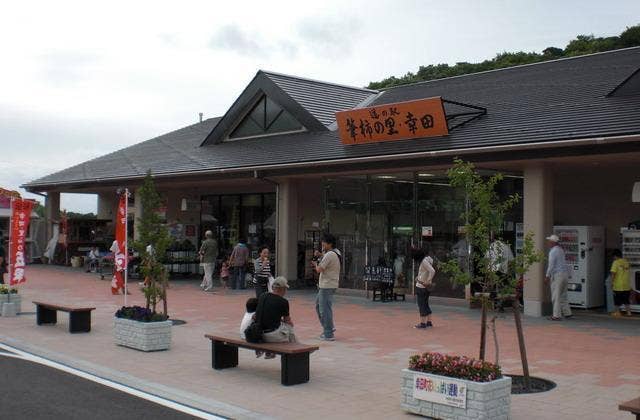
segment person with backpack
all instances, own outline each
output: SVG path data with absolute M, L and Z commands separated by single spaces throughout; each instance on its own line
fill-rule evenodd
M 332 307 L 334 294 L 339 285 L 339 281 L 342 262 L 342 256 L 339 250 L 335 248 L 336 240 L 334 236 L 326 232 L 321 239 L 322 253 L 316 251 L 316 257 L 321 257 L 319 262 L 313 261 L 314 267 L 319 276 L 318 293 L 316 299 L 316 310 L 323 332 L 319 339 L 326 341 L 335 341 L 334 337 L 335 329 L 333 319 L 333 312 Z

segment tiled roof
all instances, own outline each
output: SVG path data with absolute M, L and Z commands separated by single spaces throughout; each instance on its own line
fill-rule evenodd
M 328 127 L 335 121 L 335 112 L 354 108 L 367 99 L 379 93 L 373 90 L 352 87 L 329 83 L 264 71 L 263 73 L 274 82 L 294 100 L 300 104 L 322 123 Z
M 606 96 L 640 67 L 640 47 L 461 76 L 397 87 L 385 91 L 374 100 L 375 105 L 438 96 L 451 100 L 486 107 L 488 114 L 451 132 L 448 136 L 347 146 L 341 143 L 335 131 L 326 130 L 222 142 L 199 146 L 213 129 L 219 119 L 208 120 L 70 168 L 29 183 L 27 187 L 34 189 L 66 182 L 84 182 L 99 178 L 142 175 L 150 168 L 154 173 L 167 175 L 193 171 L 220 170 L 323 161 L 444 150 L 458 150 L 485 146 L 506 145 L 631 134 L 640 134 L 640 96 Z M 314 82 L 301 79 L 298 85 L 291 76 L 269 76 L 294 99 L 301 101 L 321 94 Z M 321 119 L 320 111 L 326 104 L 305 104 L 307 110 Z M 322 121 L 330 122 L 328 113 Z M 355 93 L 350 100 L 356 101 Z

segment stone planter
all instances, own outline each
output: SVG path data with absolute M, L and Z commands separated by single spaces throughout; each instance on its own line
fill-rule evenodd
M 142 322 L 121 318 L 114 318 L 114 336 L 116 344 L 119 345 L 143 351 L 153 351 L 166 350 L 170 348 L 171 340 L 171 331 L 172 321 L 169 320 L 160 322 Z
M 402 408 L 409 412 L 431 418 L 444 419 L 477 419 L 505 420 L 510 418 L 511 386 L 511 378 L 506 377 L 490 382 L 475 382 L 408 370 L 403 368 L 401 390 L 402 400 L 401 404 Z M 415 391 L 421 387 L 416 385 L 417 380 L 426 378 L 439 386 L 443 386 L 447 390 L 444 394 L 436 391 L 427 392 Z M 438 401 L 447 398 L 449 401 Z M 453 394 L 457 397 L 449 397 Z M 422 381 L 422 386 L 426 382 Z
M 4 303 L 8 303 L 9 302 L 14 303 L 16 308 L 16 312 L 19 313 L 21 312 L 21 295 L 17 294 L 11 294 L 10 297 L 10 301 L 9 298 L 9 294 L 0 294 L 0 314 L 2 311 L 2 307 Z

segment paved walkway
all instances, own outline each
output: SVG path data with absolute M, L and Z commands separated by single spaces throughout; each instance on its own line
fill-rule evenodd
M 400 372 L 411 354 L 427 350 L 476 356 L 479 337 L 479 313 L 459 306 L 433 304 L 435 328 L 423 331 L 413 329 L 417 311 L 411 302 L 375 303 L 356 297 L 338 296 L 335 304 L 336 342 L 320 342 L 315 339 L 321 332 L 314 311 L 312 293 L 293 290 L 289 295 L 292 315 L 300 342 L 320 344 L 320 350 L 311 356 L 311 382 L 287 388 L 280 385 L 280 361 L 256 359 L 252 352 L 240 350 L 239 368 L 220 371 L 212 371 L 210 343 L 203 337 L 205 333 L 237 334 L 246 298 L 254 294 L 251 290 L 211 294 L 199 291 L 197 280 L 173 281 L 168 302 L 171 316 L 188 322 L 173 328 L 173 344 L 169 352 L 144 353 L 114 345 L 112 337 L 112 315 L 123 303 L 122 296 L 111 296 L 108 282 L 94 275 L 60 267 L 29 266 L 28 282 L 21 290 L 24 312 L 33 312 L 32 300 L 96 305 L 91 334 L 67 334 L 67 316 L 60 314 L 58 326 L 36 326 L 33 313 L 13 318 L 0 318 L 0 342 L 17 347 L 122 383 L 195 407 L 233 418 L 381 418 L 410 418 L 400 408 Z M 550 392 L 512 397 L 512 415 L 514 419 L 623 419 L 631 417 L 617 410 L 618 403 L 640 395 L 640 319 L 614 319 L 604 316 L 578 313 L 574 320 L 554 323 L 541 319 L 525 318 L 527 347 L 532 374 L 555 381 L 559 386 Z M 501 364 L 506 373 L 521 374 L 512 315 L 507 314 L 497 321 Z M 143 304 L 143 294 L 133 287 L 128 304 Z M 489 338 L 488 356 L 493 359 L 494 349 Z

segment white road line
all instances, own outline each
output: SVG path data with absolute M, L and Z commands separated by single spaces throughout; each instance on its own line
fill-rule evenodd
M 65 365 L 21 350 L 2 343 L 0 343 L 0 348 L 15 354 L 10 354 L 0 353 L 1 356 L 19 358 L 37 363 L 57 369 L 129 394 L 190 415 L 204 419 L 211 420 L 222 420 L 226 418 L 191 407 L 133 388 L 77 369 Z

